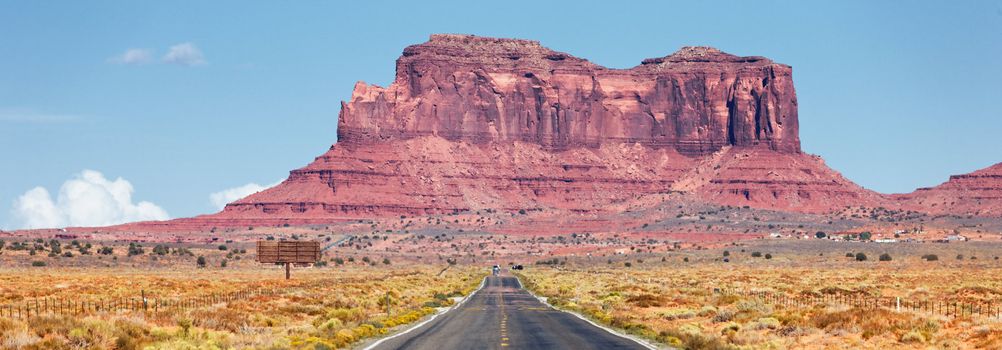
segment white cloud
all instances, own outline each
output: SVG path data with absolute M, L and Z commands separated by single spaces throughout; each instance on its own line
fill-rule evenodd
M 168 52 L 163 58 L 163 62 L 190 66 L 194 66 L 207 64 L 203 54 L 200 49 L 190 42 L 178 44 L 170 47 Z
M 134 189 L 129 181 L 119 177 L 113 181 L 107 180 L 101 172 L 90 170 L 85 170 L 63 183 L 54 202 L 48 191 L 42 187 L 36 187 L 26 192 L 14 201 L 12 212 L 16 227 L 27 229 L 36 228 L 55 228 L 69 226 L 105 226 L 137 221 L 156 220 L 166 220 L 170 218 L 166 211 L 153 203 L 145 201 L 133 203 L 132 196 Z
M 63 226 L 65 221 L 60 210 L 52 201 L 48 191 L 42 187 L 35 187 L 25 193 L 14 201 L 13 217 L 21 219 L 21 228 L 42 228 L 59 227 Z
M 269 185 L 263 186 L 256 183 L 249 183 L 244 185 L 215 192 L 209 195 L 209 200 L 213 206 L 219 210 L 222 210 L 225 206 L 227 204 L 264 190 L 275 186 L 281 183 L 281 179 L 279 181 Z
M 153 58 L 153 51 L 148 49 L 136 48 L 130 48 L 121 54 L 108 59 L 108 62 L 119 64 L 144 64 L 152 62 Z

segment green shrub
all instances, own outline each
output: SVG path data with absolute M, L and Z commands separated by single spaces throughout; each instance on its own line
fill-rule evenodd
M 692 318 L 696 316 L 695 312 L 691 310 L 687 309 L 674 309 L 672 310 L 664 311 L 659 314 L 660 317 L 666 320 L 679 320 Z
M 166 245 L 158 244 L 153 249 L 153 253 L 157 255 L 166 255 L 169 253 L 169 249 Z
M 705 305 L 707 306 L 703 306 L 698 312 L 697 315 L 703 317 L 716 314 L 717 310 L 717 308 L 711 305 Z
M 752 322 L 748 325 L 748 328 L 756 330 L 767 329 L 778 329 L 781 325 L 780 321 L 775 318 L 771 317 L 766 317 L 764 318 L 760 318 L 756 321 Z
M 713 318 L 713 322 L 719 323 L 722 322 L 727 322 L 732 320 L 735 316 L 735 312 L 731 310 L 725 309 L 721 309 L 716 312 Z
M 144 254 L 144 250 L 142 246 L 138 244 L 134 243 L 130 243 L 129 246 L 127 255 L 131 257 L 131 256 L 140 255 Z
M 913 330 L 906 333 L 901 337 L 901 342 L 906 343 L 923 343 L 926 341 L 925 337 L 921 332 Z

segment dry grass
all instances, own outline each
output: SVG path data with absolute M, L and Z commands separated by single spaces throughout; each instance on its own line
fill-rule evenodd
M 247 269 L 219 271 L 191 270 L 83 269 L 43 269 L 26 273 L 15 271 L 0 271 L 0 304 L 16 303 L 43 297 L 93 301 L 137 296 L 139 289 L 156 298 L 188 298 L 251 289 L 276 291 L 230 302 L 219 302 L 175 312 L 145 313 L 136 311 L 92 312 L 82 315 L 45 314 L 25 320 L 0 318 L 0 349 L 133 349 L 300 348 L 305 349 L 344 348 L 362 339 L 383 334 L 393 327 L 415 321 L 433 312 L 435 307 L 451 305 L 453 296 L 469 294 L 479 283 L 484 274 L 475 268 L 453 268 L 438 276 L 443 267 L 426 265 L 414 267 L 352 267 L 295 271 L 293 280 L 286 281 L 278 268 L 264 271 Z
M 783 294 L 792 297 L 837 292 L 868 296 L 903 297 L 925 300 L 997 301 L 996 292 L 1002 285 L 1002 269 L 974 267 L 958 268 L 897 265 L 890 267 L 877 266 L 818 269 L 798 267 L 707 264 L 702 266 L 681 267 L 662 263 L 645 263 L 628 268 L 620 264 L 601 265 L 573 264 L 557 267 L 536 266 L 519 274 L 526 286 L 559 307 L 579 312 L 599 321 L 665 344 L 694 349 L 826 348 L 998 348 L 1002 343 L 1002 326 L 996 320 L 981 316 L 950 318 L 922 312 L 894 311 L 887 308 L 862 308 L 832 303 L 821 303 L 798 306 L 774 305 L 748 293 L 726 294 L 715 290 L 737 290 Z

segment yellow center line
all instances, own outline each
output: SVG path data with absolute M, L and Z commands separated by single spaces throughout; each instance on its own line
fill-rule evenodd
M 498 293 L 499 299 L 499 308 L 501 313 L 500 328 L 500 336 L 501 334 L 500 345 L 502 347 L 509 347 L 506 324 L 508 316 L 507 316 L 505 308 L 504 296 L 504 292 L 502 291 Z

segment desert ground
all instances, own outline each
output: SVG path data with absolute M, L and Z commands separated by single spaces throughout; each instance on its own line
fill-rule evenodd
M 361 261 L 351 266 L 304 268 L 293 271 L 293 279 L 285 281 L 282 267 L 181 267 L 148 266 L 134 267 L 128 263 L 107 267 L 59 267 L 5 268 L 0 271 L 0 304 L 4 308 L 0 323 L 0 348 L 9 349 L 320 349 L 345 348 L 361 340 L 384 334 L 450 305 L 480 284 L 484 273 L 471 267 L 422 265 L 416 266 L 373 265 Z M 144 255 L 144 261 L 155 256 Z
M 350 348 L 393 333 L 446 307 L 475 290 L 494 265 L 524 264 L 525 270 L 513 271 L 524 287 L 556 307 L 662 346 L 693 349 L 850 348 L 993 348 L 1002 346 L 1002 327 L 998 323 L 1002 302 L 1002 241 L 991 231 L 951 241 L 911 232 L 881 241 L 796 235 L 677 233 L 666 235 L 643 231 L 616 233 L 560 233 L 543 236 L 488 233 L 456 228 L 481 219 L 474 215 L 420 218 L 433 225 L 411 230 L 408 217 L 391 221 L 351 223 L 358 231 L 327 232 L 325 227 L 255 228 L 258 240 L 313 239 L 328 248 L 316 266 L 292 268 L 292 280 L 285 280 L 283 267 L 257 263 L 254 245 L 249 239 L 200 242 L 140 242 L 83 238 L 3 237 L 0 276 L 0 346 L 6 349 L 150 348 L 155 349 L 223 348 L 296 349 Z M 809 230 L 796 221 L 784 225 L 786 230 Z
M 1002 245 L 985 243 L 919 244 L 804 242 L 757 242 L 707 250 L 596 259 L 575 258 L 539 265 L 518 274 L 530 290 L 549 298 L 549 302 L 662 344 L 689 349 L 839 349 L 854 348 L 953 349 L 998 348 L 1002 345 L 1002 327 L 999 323 L 1002 280 L 998 278 L 1002 264 L 998 259 Z

